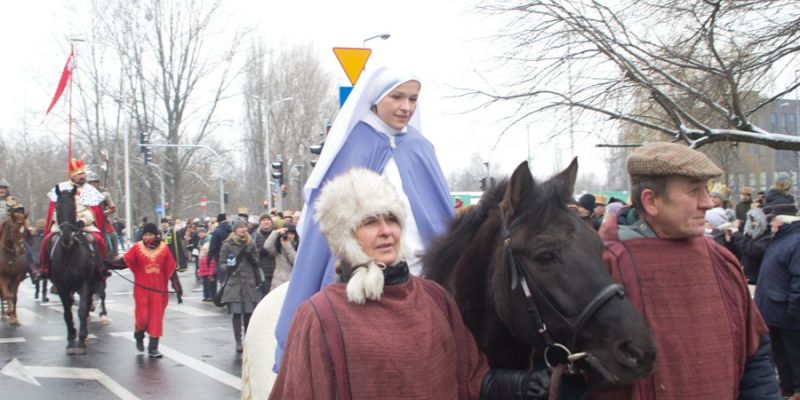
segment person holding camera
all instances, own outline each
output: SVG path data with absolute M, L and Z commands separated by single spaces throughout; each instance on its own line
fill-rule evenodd
M 295 226 L 291 224 L 287 224 L 282 228 L 273 230 L 265 242 L 263 247 L 275 260 L 275 267 L 270 290 L 289 280 L 295 260 L 296 252 L 299 245 L 299 238 Z
M 237 352 L 241 353 L 243 349 L 241 340 L 243 331 L 246 332 L 252 313 L 262 296 L 258 286 L 263 279 L 257 267 L 258 253 L 253 240 L 248 232 L 249 225 L 246 220 L 238 219 L 232 225 L 233 231 L 223 243 L 220 252 L 220 260 L 226 270 L 227 279 L 222 297 L 222 301 L 227 305 L 229 312 L 233 315 L 232 320 Z

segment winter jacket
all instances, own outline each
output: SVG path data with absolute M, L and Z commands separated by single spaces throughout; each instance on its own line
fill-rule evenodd
M 266 281 L 271 281 L 275 270 L 275 257 L 268 252 L 264 245 L 271 232 L 274 232 L 273 228 L 263 233 L 260 229 L 256 229 L 253 236 L 256 247 L 259 251 L 258 266 L 263 271 Z
M 216 260 L 212 259 L 206 255 L 199 258 L 199 262 L 198 275 L 202 277 L 205 276 L 215 276 L 216 270 Z
M 762 262 L 755 294 L 755 301 L 767 325 L 785 329 L 800 330 L 800 221 L 781 226 L 767 249 Z M 787 313 L 793 314 L 796 318 L 787 318 Z
M 280 235 L 277 230 L 273 230 L 265 242 L 263 246 L 275 260 L 275 268 L 271 285 L 271 290 L 283 283 L 287 282 L 290 278 L 296 254 L 296 249 L 292 243 L 288 241 L 280 241 L 281 251 L 278 252 L 276 243 L 279 239 Z
M 225 240 L 220 251 L 220 265 L 226 268 L 227 276 L 222 302 L 228 303 L 241 302 L 258 303 L 261 299 L 261 294 L 257 286 L 257 278 L 260 283 L 262 278 L 257 267 L 257 261 L 258 253 L 255 247 L 253 240 L 248 236 L 246 243 L 237 243 L 232 236 Z M 229 254 L 233 254 L 238 257 L 238 261 L 234 267 L 228 267 L 226 263 Z M 259 273 L 258 279 L 255 273 Z
M 752 238 L 739 232 L 734 233 L 731 238 L 731 242 L 726 243 L 726 247 L 734 253 L 741 261 L 745 276 L 749 284 L 756 285 L 761 263 L 767 249 L 771 242 L 772 237 L 771 232 L 767 231 L 757 238 Z
M 211 236 L 209 251 L 208 256 L 213 259 L 217 260 L 219 266 L 220 256 L 220 250 L 223 243 L 229 236 L 232 232 L 232 229 L 230 225 L 227 221 L 222 221 L 213 232 Z
M 765 205 L 769 206 L 783 204 L 795 204 L 794 197 L 790 194 L 786 193 L 785 191 L 779 190 L 773 188 L 767 191 L 765 195 Z

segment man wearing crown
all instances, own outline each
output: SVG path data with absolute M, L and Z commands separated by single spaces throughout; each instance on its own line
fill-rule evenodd
M 102 261 L 106 258 L 107 252 L 103 236 L 105 218 L 103 212 L 102 203 L 105 198 L 95 187 L 87 184 L 86 168 L 81 160 L 73 159 L 68 163 L 70 180 L 58 184 L 59 190 L 71 190 L 77 188 L 75 196 L 76 206 L 76 221 L 87 239 L 93 246 Z M 44 277 L 49 271 L 50 261 L 46 249 L 47 244 L 59 230 L 59 221 L 56 221 L 55 208 L 57 197 L 54 187 L 47 195 L 50 200 L 45 226 L 46 236 L 42 242 L 41 253 L 41 263 L 40 272 Z M 102 265 L 98 263 L 98 269 L 103 269 Z

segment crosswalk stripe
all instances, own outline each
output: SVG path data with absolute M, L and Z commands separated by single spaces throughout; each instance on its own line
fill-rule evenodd
M 199 317 L 216 316 L 221 315 L 218 313 L 209 311 L 199 308 L 185 305 L 185 304 L 176 305 L 172 304 L 168 304 L 167 309 L 171 311 L 179 312 Z
M 19 343 L 26 342 L 26 339 L 22 337 L 11 337 L 7 338 L 0 338 L 0 344 L 7 343 Z
M 194 328 L 182 330 L 176 330 L 179 332 L 184 334 L 197 333 L 202 333 L 218 331 L 227 331 L 233 329 L 229 326 L 211 326 L 213 327 Z
M 241 378 L 228 373 L 178 351 L 167 346 L 162 343 L 159 346 L 159 350 L 164 356 L 199 372 L 207 376 L 231 387 L 237 390 L 241 390 Z M 109 334 L 116 337 L 121 337 L 133 342 L 134 340 L 132 332 L 115 332 Z
M 19 320 L 21 324 L 29 324 L 34 322 L 39 323 L 47 323 L 48 319 L 40 315 L 32 310 L 25 307 L 21 307 L 17 306 L 17 315 Z
M 41 340 L 46 341 L 62 341 L 66 340 L 66 336 L 41 336 Z M 88 336 L 89 339 L 95 339 L 99 338 L 96 335 L 89 333 Z

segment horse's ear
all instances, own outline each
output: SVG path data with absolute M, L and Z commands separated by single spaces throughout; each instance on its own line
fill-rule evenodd
M 506 193 L 500 204 L 501 215 L 506 222 L 510 221 L 520 207 L 523 200 L 527 198 L 530 192 L 532 192 L 534 185 L 534 181 L 529 169 L 527 160 L 518 166 L 513 173 L 510 179 Z
M 562 198 L 564 202 L 572 198 L 574 191 L 578 168 L 578 160 L 576 156 L 567 168 L 558 174 L 551 178 L 551 182 L 555 183 L 559 189 L 559 194 Z

